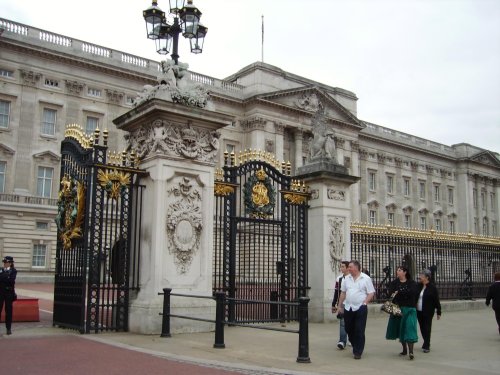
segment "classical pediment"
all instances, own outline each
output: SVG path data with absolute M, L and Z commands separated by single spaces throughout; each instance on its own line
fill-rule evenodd
M 54 161 L 60 161 L 60 156 L 51 151 L 44 151 L 33 155 L 34 158 L 37 159 L 46 159 Z
M 13 155 L 15 152 L 15 150 L 2 143 L 0 143 L 0 152 L 9 155 Z
M 483 164 L 492 165 L 490 166 L 500 167 L 500 162 L 499 158 L 495 154 L 490 151 L 485 150 L 471 157 L 470 156 L 470 160 Z
M 324 108 L 326 117 L 332 119 L 361 127 L 360 121 L 348 110 L 332 97 L 322 90 L 315 86 L 309 86 L 309 87 L 290 89 L 258 96 L 258 100 L 273 103 L 291 109 L 310 113 L 312 115 L 318 111 L 321 104 Z

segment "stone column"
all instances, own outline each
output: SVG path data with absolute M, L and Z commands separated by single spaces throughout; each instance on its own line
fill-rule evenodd
M 303 131 L 300 129 L 296 129 L 294 133 L 295 147 L 295 162 L 293 166 L 296 172 L 303 164 L 303 157 L 302 153 L 303 147 Z
M 174 293 L 210 296 L 212 292 L 212 266 L 213 216 L 209 214 L 214 208 L 214 167 L 219 144 L 219 134 L 217 130 L 231 123 L 232 117 L 199 108 L 180 105 L 162 100 L 154 99 L 114 120 L 120 130 L 129 131 L 128 144 L 143 158 L 140 167 L 149 172 L 149 176 L 140 182 L 145 185 L 141 222 L 140 291 L 130 304 L 129 328 L 131 332 L 158 334 L 161 330 L 161 317 L 157 314 L 162 311 L 163 296 L 157 296 L 165 288 L 172 288 Z M 171 313 L 213 320 L 215 316 L 213 300 L 179 297 L 171 297 Z M 205 331 L 212 328 L 211 324 L 189 320 L 171 319 L 171 331 Z
M 348 175 L 345 167 L 338 165 L 320 162 L 312 165 L 307 165 L 299 169 L 300 174 L 298 178 L 305 181 L 310 188 L 312 194 L 309 202 L 308 227 L 308 269 L 310 292 L 309 317 L 312 322 L 327 322 L 337 319 L 331 312 L 331 305 L 335 283 L 335 279 L 339 272 L 339 267 L 342 260 L 350 259 L 350 238 L 351 206 L 350 186 L 359 180 L 359 177 Z
M 275 157 L 279 160 L 284 160 L 284 125 L 280 123 L 274 123 L 275 135 Z

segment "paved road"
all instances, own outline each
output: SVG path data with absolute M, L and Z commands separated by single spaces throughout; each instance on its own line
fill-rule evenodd
M 338 330 L 338 324 L 310 324 L 310 348 L 311 364 L 299 364 L 294 361 L 297 355 L 297 335 L 235 327 L 225 328 L 226 349 L 212 349 L 214 333 L 181 334 L 168 338 L 127 333 L 112 333 L 81 335 L 65 330 L 51 327 L 51 315 L 47 312 L 41 312 L 42 321 L 38 323 L 20 323 L 13 325 L 14 335 L 0 338 L 1 353 L 12 363 L 16 364 L 16 371 L 9 374 L 82 374 L 90 369 L 96 374 L 113 374 L 115 370 L 123 374 L 134 374 L 138 371 L 154 374 L 226 374 L 230 373 L 261 374 L 385 374 L 389 373 L 406 374 L 500 374 L 500 341 L 493 313 L 489 308 L 457 312 L 444 312 L 441 321 L 434 321 L 431 353 L 427 354 L 417 351 L 415 361 L 399 358 L 400 344 L 384 339 L 387 317 L 382 315 L 370 316 L 368 320 L 366 352 L 360 361 L 353 360 L 350 351 L 338 351 L 335 346 Z M 19 290 L 26 290 L 28 295 L 51 298 L 48 290 L 31 290 L 23 285 Z M 296 328 L 293 324 L 287 328 Z

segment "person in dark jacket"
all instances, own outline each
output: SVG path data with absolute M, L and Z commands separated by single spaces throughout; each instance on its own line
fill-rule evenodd
M 498 327 L 499 335 L 500 333 L 500 272 L 496 272 L 494 276 L 494 283 L 490 285 L 487 292 L 486 301 L 486 305 L 489 306 L 492 299 L 493 301 L 492 307 L 495 312 L 496 319 Z
M 15 291 L 14 287 L 17 274 L 17 271 L 14 266 L 14 261 L 13 257 L 9 256 L 5 256 L 3 259 L 3 266 L 0 270 L 0 313 L 3 309 L 3 305 L 5 304 L 5 323 L 6 327 L 7 335 L 11 334 L 13 303 L 15 299 Z
M 389 286 L 389 293 L 394 296 L 393 301 L 401 308 L 402 316 L 398 317 L 391 315 L 389 318 L 386 334 L 386 339 L 391 340 L 399 339 L 403 349 L 400 355 L 405 356 L 408 354 L 410 360 L 414 360 L 414 343 L 418 341 L 417 326 L 416 305 L 418 296 L 417 291 L 417 283 L 411 277 L 409 269 L 403 265 L 397 268 L 397 277 Z
M 441 306 L 437 289 L 432 280 L 432 271 L 427 269 L 420 273 L 419 277 L 420 281 L 418 285 L 417 317 L 423 339 L 422 351 L 427 354 L 430 350 L 430 343 L 432 322 L 435 312 L 437 312 L 437 320 L 439 320 L 441 316 Z

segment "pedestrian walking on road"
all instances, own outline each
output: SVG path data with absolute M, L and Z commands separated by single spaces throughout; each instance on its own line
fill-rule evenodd
M 493 301 L 492 307 L 495 312 L 495 315 L 498 327 L 499 335 L 500 333 L 500 272 L 496 272 L 494 276 L 494 283 L 490 285 L 487 292 L 486 301 L 486 305 L 489 306 L 492 299 Z
M 432 280 L 432 274 L 431 270 L 427 269 L 420 273 L 418 286 L 417 317 L 423 340 L 422 352 L 429 353 L 430 349 L 430 343 L 432 322 L 435 312 L 437 313 L 437 320 L 440 320 L 441 316 L 441 306 L 438 291 Z
M 412 280 L 411 275 L 407 267 L 401 265 L 397 270 L 397 278 L 390 284 L 389 289 L 390 295 L 395 295 L 392 301 L 401 307 L 402 316 L 398 317 L 393 315 L 390 315 L 386 332 L 386 339 L 391 340 L 399 339 L 402 346 L 402 351 L 399 355 L 404 356 L 408 355 L 410 360 L 414 360 L 414 343 L 418 341 L 417 328 L 417 319 L 416 306 L 418 298 L 417 286 L 416 282 Z
M 361 272 L 361 265 L 356 259 L 349 262 L 349 274 L 344 280 L 341 286 L 341 293 L 338 305 L 338 312 L 344 314 L 345 328 L 353 348 L 353 353 L 354 359 L 361 359 L 365 344 L 365 333 L 368 311 L 367 305 L 373 298 L 375 291 L 371 278 L 365 274 Z
M 14 261 L 13 257 L 9 256 L 5 256 L 3 259 L 3 266 L 0 270 L 0 314 L 2 311 L 5 303 L 5 323 L 7 336 L 11 334 L 12 317 L 13 307 L 13 303 L 16 298 L 15 289 L 15 282 L 17 274 L 17 271 L 14 266 Z
M 335 287 L 334 295 L 332 303 L 332 313 L 337 313 L 337 318 L 339 321 L 339 340 L 337 344 L 338 349 L 342 350 L 346 348 L 348 337 L 345 328 L 345 324 L 344 315 L 338 312 L 338 303 L 340 298 L 342 282 L 349 273 L 348 269 L 349 265 L 349 261 L 342 261 L 340 265 L 340 269 L 341 275 L 337 277 Z

